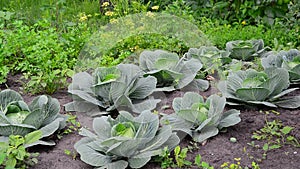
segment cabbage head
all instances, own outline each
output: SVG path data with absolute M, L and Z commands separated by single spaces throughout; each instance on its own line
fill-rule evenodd
M 67 111 L 85 112 L 89 115 L 97 115 L 108 114 L 108 112 L 116 109 L 127 110 L 132 112 L 139 113 L 144 110 L 152 110 L 160 100 L 149 97 L 153 92 L 156 87 L 157 79 L 151 76 L 147 77 L 143 77 L 143 71 L 138 66 L 131 64 L 120 64 L 115 67 L 109 67 L 99 68 L 91 75 L 86 72 L 81 72 L 74 75 L 72 81 L 68 88 L 68 92 L 73 95 L 73 102 L 66 104 L 65 107 Z M 104 112 L 100 109 L 106 110 Z
M 211 95 L 205 102 L 202 96 L 197 93 L 191 92 L 186 92 L 182 98 L 180 97 L 174 99 L 172 106 L 175 112 L 174 114 L 166 115 L 161 120 L 163 124 L 170 124 L 173 130 L 177 131 L 181 131 L 191 136 L 195 142 L 202 142 L 209 138 L 214 136 L 218 134 L 219 130 L 225 127 L 233 126 L 241 121 L 239 116 L 240 112 L 234 109 L 224 112 L 224 108 L 226 103 L 225 97 L 221 97 L 216 95 Z
M 262 65 L 264 68 L 273 67 L 279 67 L 284 68 L 288 70 L 290 79 L 289 79 L 291 83 L 296 84 L 300 84 L 300 51 L 296 49 L 292 49 L 288 51 L 281 51 L 277 53 L 275 52 L 270 52 L 266 53 L 262 59 Z
M 223 64 L 229 63 L 231 60 L 231 58 L 229 58 L 230 52 L 218 49 L 217 47 L 213 46 L 208 46 L 210 47 L 204 46 L 199 47 L 201 48 L 190 48 L 186 54 L 187 58 L 194 58 L 200 60 L 203 65 L 204 69 L 212 69 L 216 64 L 219 66 L 221 66 Z
M 263 40 L 259 39 L 261 40 L 250 40 L 244 41 L 242 40 L 230 41 L 226 43 L 226 50 L 231 53 L 230 54 L 229 57 L 232 57 L 230 58 L 246 61 L 250 61 L 254 59 L 254 57 L 259 57 L 268 50 L 266 49 L 268 48 L 264 48 L 264 44 Z
M 145 70 L 145 76 L 154 76 L 157 80 L 157 87 L 156 91 L 173 91 L 177 89 L 181 89 L 185 87 L 193 87 L 194 90 L 199 90 L 203 91 L 208 89 L 209 85 L 207 81 L 200 79 L 195 78 L 198 72 L 202 68 L 202 64 L 200 60 L 194 58 L 190 58 L 184 57 L 180 58 L 176 53 L 171 53 L 166 51 L 160 50 L 150 51 L 145 51 L 141 52 L 139 60 L 139 65 L 144 72 Z
M 289 80 L 289 75 L 287 70 L 283 68 L 277 68 L 273 67 L 267 68 L 261 72 L 251 69 L 244 71 L 239 71 L 229 74 L 226 81 L 219 82 L 218 87 L 221 92 L 227 99 L 227 103 L 233 105 L 242 105 L 246 104 L 251 105 L 262 105 L 270 107 L 274 107 L 291 108 L 291 109 L 300 107 L 300 96 L 296 96 L 284 97 L 283 96 L 298 89 L 299 88 L 295 88 L 287 89 L 290 85 Z
M 42 132 L 41 138 L 47 137 L 51 135 L 58 130 L 64 128 L 66 120 L 66 116 L 59 114 L 60 110 L 60 105 L 57 99 L 44 95 L 39 96 L 34 98 L 32 102 L 28 106 L 24 101 L 20 94 L 10 89 L 7 89 L 0 92 L 0 133 L 1 139 L 5 139 L 2 137 L 7 137 L 10 135 L 19 135 L 24 136 L 32 132 L 39 130 Z M 27 146 L 32 146 L 37 144 L 50 145 L 54 145 L 54 142 L 48 142 L 41 140 L 35 142 Z
M 114 169 L 124 169 L 129 166 L 132 168 L 141 168 L 148 162 L 149 162 L 152 156 L 160 155 L 165 147 L 172 149 L 179 144 L 179 138 L 174 132 L 173 134 L 170 126 L 159 127 L 159 118 L 157 114 L 154 114 L 149 111 L 143 111 L 138 117 L 134 117 L 129 113 L 121 110 L 119 116 L 115 119 L 105 116 L 94 118 L 93 125 L 94 133 L 82 128 L 80 134 L 85 137 L 77 142 L 74 147 L 79 154 L 82 161 L 90 165 L 101 168 Z

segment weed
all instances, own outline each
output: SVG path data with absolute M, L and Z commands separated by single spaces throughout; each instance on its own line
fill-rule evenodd
M 36 157 L 40 154 L 36 153 L 30 153 L 26 150 L 25 146 L 26 144 L 30 144 L 31 140 L 35 141 L 35 136 L 38 140 L 38 137 L 36 137 L 35 133 L 30 133 L 24 137 L 17 135 L 10 135 L 8 139 L 8 142 L 0 142 L 0 165 L 5 166 L 5 169 L 12 169 L 17 168 L 24 169 L 28 167 L 26 166 L 31 166 L 36 165 L 38 161 Z
M 77 117 L 76 115 L 72 115 L 71 113 L 67 115 L 69 116 L 68 117 L 67 122 L 66 120 L 67 125 L 66 129 L 62 132 L 61 132 L 56 136 L 60 139 L 61 139 L 63 135 L 67 135 L 74 132 L 78 132 L 78 131 L 81 126 L 80 122 L 78 120 L 77 122 Z
M 66 155 L 71 156 L 73 160 L 75 160 L 77 156 L 77 152 L 75 151 L 73 151 L 66 149 L 65 148 L 64 152 Z
M 162 169 L 173 168 L 178 168 L 193 167 L 197 167 L 201 169 L 213 169 L 214 167 L 209 165 L 209 163 L 202 161 L 202 158 L 200 154 L 199 154 L 195 157 L 194 162 L 190 161 L 186 159 L 187 155 L 187 152 L 192 148 L 183 148 L 183 150 L 180 146 L 176 146 L 174 150 L 173 151 L 174 158 L 171 157 L 171 153 L 169 152 L 167 147 L 164 148 L 161 155 L 155 157 L 154 161 L 160 163 Z M 194 145 L 192 149 L 193 149 L 196 147 Z
M 240 163 L 241 158 L 234 158 L 235 163 L 234 161 L 234 163 L 226 162 L 221 165 L 221 168 L 224 169 L 249 169 L 249 167 L 242 167 L 241 165 L 241 161 Z M 252 162 L 251 167 L 251 169 L 260 169 L 259 165 L 255 162 Z

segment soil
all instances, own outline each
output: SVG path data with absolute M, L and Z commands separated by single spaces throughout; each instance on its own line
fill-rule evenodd
M 272 113 L 271 109 L 263 107 L 257 107 L 253 109 L 242 107 L 237 107 L 241 112 L 241 122 L 233 127 L 229 127 L 226 132 L 221 132 L 216 136 L 207 140 L 206 144 L 196 143 L 191 144 L 192 140 L 189 138 L 182 139 L 180 144 L 183 148 L 189 146 L 195 147 L 188 154 L 187 160 L 193 161 L 196 155 L 200 154 L 203 161 L 207 162 L 215 168 L 221 168 L 220 166 L 225 162 L 236 163 L 235 158 L 240 158 L 240 162 L 242 166 L 247 166 L 251 169 L 251 161 L 257 161 L 261 169 L 299 169 L 300 161 L 300 149 L 292 145 L 286 144 L 282 144 L 281 148 L 268 151 L 267 154 L 266 159 L 262 159 L 263 152 L 262 147 L 266 141 L 258 141 L 251 138 L 254 132 L 262 128 L 266 123 L 266 121 L 280 120 L 284 126 L 290 126 L 294 128 L 290 134 L 300 141 L 300 109 L 292 110 L 279 109 L 274 110 L 280 113 L 279 115 Z M 81 138 L 76 131 L 67 135 L 63 135 L 62 139 L 56 139 L 56 146 L 51 147 L 45 146 L 39 146 L 30 148 L 30 151 L 40 153 L 38 160 L 38 164 L 30 168 L 35 169 L 91 169 L 94 168 L 80 161 L 79 154 L 74 158 L 70 155 L 65 154 L 65 150 L 70 150 L 71 153 L 75 153 L 73 145 Z M 52 97 L 56 98 L 60 101 L 61 107 L 61 113 L 65 114 L 66 113 L 63 108 L 63 105 L 73 100 L 68 94 L 66 89 L 53 93 Z M 21 75 L 17 75 L 13 76 L 9 76 L 6 85 L 1 85 L 1 90 L 9 88 L 20 92 L 21 83 L 17 81 Z M 167 105 L 171 106 L 173 98 L 181 96 L 185 93 L 177 91 L 172 93 L 168 93 L 160 106 Z M 80 113 L 72 113 L 77 115 L 78 119 L 82 126 L 91 128 L 92 118 Z M 149 169 L 160 169 L 160 164 L 151 162 L 142 168 Z M 200 94 L 206 97 L 218 91 L 212 87 L 207 91 Z M 24 100 L 28 103 L 33 99 L 34 95 L 27 94 L 23 93 Z M 165 113 L 173 113 L 173 109 L 167 108 L 169 109 L 157 109 Z M 300 90 L 293 92 L 292 95 L 300 95 Z M 230 141 L 231 136 L 237 139 L 235 143 Z M 255 140 L 255 147 L 248 144 Z M 268 116 L 266 113 L 268 111 Z M 229 109 L 230 107 L 225 108 Z

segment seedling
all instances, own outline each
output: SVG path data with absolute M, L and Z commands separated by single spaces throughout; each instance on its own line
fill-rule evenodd
M 10 135 L 7 142 L 0 142 L 0 166 L 4 166 L 6 168 L 4 169 L 24 168 L 35 165 L 38 161 L 36 157 L 40 154 L 36 153 L 30 153 L 26 150 L 26 146 L 35 142 L 40 139 L 42 133 L 38 130 L 28 134 L 24 137 L 19 135 Z
M 186 159 L 187 155 L 187 152 L 191 149 L 187 148 L 183 148 L 183 150 L 180 146 L 176 146 L 173 152 L 175 158 L 170 157 L 171 155 L 171 154 L 168 150 L 168 148 L 164 148 L 164 149 L 161 155 L 156 157 L 154 161 L 160 163 L 161 163 L 161 167 L 162 169 L 173 168 L 183 168 L 187 167 L 189 168 L 193 167 L 197 167 L 201 169 L 213 169 L 214 167 L 209 165 L 209 163 L 202 161 L 202 158 L 200 154 L 199 154 L 195 157 L 194 162 L 190 161 Z M 193 149 L 194 148 L 197 146 L 193 145 Z
M 67 135 L 72 133 L 74 132 L 78 132 L 80 127 L 81 127 L 81 125 L 79 121 L 77 121 L 77 117 L 76 115 L 72 115 L 70 112 L 68 115 L 68 119 L 66 121 L 67 125 L 66 129 L 65 129 L 61 132 L 59 132 L 57 136 L 59 140 L 60 139 L 61 139 L 63 135 Z

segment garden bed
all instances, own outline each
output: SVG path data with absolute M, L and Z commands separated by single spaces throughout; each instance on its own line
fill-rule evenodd
M 203 160 L 216 168 L 221 168 L 220 166 L 226 162 L 235 163 L 240 162 L 242 166 L 251 168 L 252 161 L 257 162 L 261 169 L 266 169 L 270 168 L 275 169 L 280 169 L 285 168 L 294 169 L 299 168 L 300 160 L 300 149 L 292 145 L 281 143 L 281 147 L 267 151 L 265 159 L 263 159 L 264 150 L 263 149 L 263 145 L 268 142 L 265 140 L 258 141 L 251 138 L 254 132 L 259 130 L 265 126 L 267 120 L 270 124 L 274 120 L 281 121 L 283 126 L 289 126 L 294 128 L 289 134 L 300 140 L 300 113 L 299 109 L 293 110 L 279 109 L 269 109 L 262 107 L 257 107 L 253 109 L 242 107 L 237 108 L 241 111 L 241 122 L 233 127 L 229 127 L 226 132 L 221 132 L 216 136 L 201 144 L 199 143 L 192 143 L 190 138 L 181 139 L 180 147 L 190 147 L 191 152 L 188 152 L 187 160 L 194 161 L 195 155 L 200 154 Z M 75 131 L 66 135 L 62 135 L 62 139 L 55 139 L 56 146 L 52 147 L 44 146 L 38 146 L 30 148 L 30 152 L 39 152 L 38 164 L 33 167 L 35 169 L 63 169 L 67 168 L 78 169 L 88 169 L 92 167 L 80 161 L 79 155 L 74 154 L 76 152 L 73 146 L 81 137 Z M 55 92 L 52 96 L 53 97 L 58 99 L 61 105 L 61 113 L 65 114 L 66 113 L 63 109 L 63 105 L 71 101 L 72 99 L 68 94 L 66 89 Z M 21 86 L 20 82 L 18 82 L 19 76 L 9 76 L 7 86 L 11 89 L 18 91 Z M 166 95 L 166 99 L 162 101 L 163 104 L 171 106 L 173 98 L 183 96 L 184 93 L 180 91 L 176 91 Z M 82 126 L 91 128 L 92 118 L 82 114 L 76 113 L 78 119 Z M 148 169 L 153 168 L 160 168 L 161 165 L 152 161 L 142 168 Z M 216 89 L 211 87 L 208 91 L 200 93 L 204 96 L 208 96 L 216 92 Z M 26 102 L 30 102 L 33 98 L 33 96 L 29 94 L 22 94 Z M 172 109 L 164 109 L 163 113 L 172 113 Z M 300 95 L 300 91 L 299 90 L 292 93 L 292 95 Z M 230 141 L 230 138 L 236 138 L 236 142 Z M 64 153 L 68 149 L 71 153 Z M 0 88 L 5 90 L 5 85 Z

